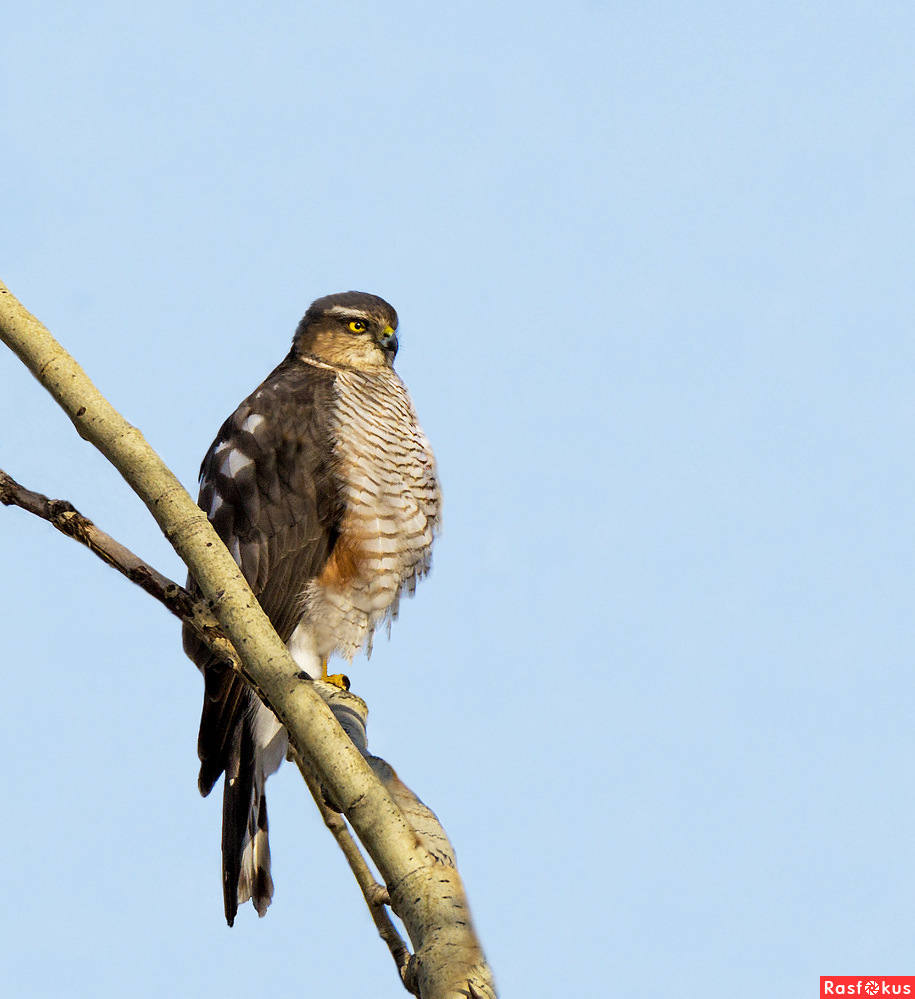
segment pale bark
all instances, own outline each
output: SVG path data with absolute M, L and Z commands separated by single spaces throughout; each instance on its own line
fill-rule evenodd
M 78 433 L 104 453 L 144 502 L 196 580 L 223 631 L 239 654 L 245 676 L 287 729 L 297 757 L 307 762 L 327 795 L 347 818 L 383 877 L 392 908 L 404 922 L 415 950 L 404 970 L 404 984 L 423 999 L 495 995 L 492 976 L 470 922 L 463 890 L 456 869 L 440 862 L 424 845 L 422 838 L 309 682 L 301 681 L 297 667 L 261 609 L 239 569 L 202 512 L 138 430 L 126 422 L 101 395 L 85 373 L 35 317 L 31 316 L 0 282 L 0 336 L 68 414 Z

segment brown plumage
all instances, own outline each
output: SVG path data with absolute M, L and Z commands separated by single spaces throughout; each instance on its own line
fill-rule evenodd
M 303 670 L 320 676 L 322 659 L 336 652 L 349 659 L 362 647 L 370 648 L 373 631 L 385 617 L 395 616 L 402 591 L 410 593 L 429 566 L 432 540 L 439 522 L 440 496 L 433 457 L 403 384 L 391 368 L 397 347 L 395 311 L 381 298 L 351 291 L 315 301 L 299 325 L 290 354 L 224 423 L 202 463 L 199 503 L 240 566 L 267 615 Z M 221 774 L 225 773 L 222 850 L 225 912 L 231 926 L 239 904 L 250 897 L 261 916 L 272 898 L 264 782 L 285 757 L 286 733 L 236 674 L 212 659 L 190 630 L 184 629 L 184 648 L 204 673 L 205 693 L 198 744 L 201 794 L 208 794 Z

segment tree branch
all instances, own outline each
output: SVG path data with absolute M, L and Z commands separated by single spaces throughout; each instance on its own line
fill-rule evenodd
M 300 771 L 316 803 L 322 819 L 343 853 L 360 888 L 380 937 L 388 947 L 398 972 L 407 989 L 417 995 L 406 983 L 405 976 L 411 954 L 387 913 L 386 907 L 390 902 L 388 893 L 376 880 L 357 845 L 354 841 L 342 816 L 327 805 L 319 783 L 310 767 L 293 749 L 290 754 Z
M 144 438 L 113 409 L 74 360 L 0 282 L 0 336 L 63 408 L 78 431 L 110 460 L 146 505 L 200 586 L 219 623 L 243 663 L 245 677 L 286 728 L 298 758 L 307 760 L 331 799 L 351 823 L 383 877 L 392 907 L 404 922 L 415 949 L 404 976 L 407 987 L 422 999 L 455 999 L 460 996 L 496 996 L 491 974 L 471 925 L 457 871 L 437 863 L 401 809 L 340 726 L 311 683 L 301 681 L 297 667 L 258 604 L 239 569 L 202 512 Z
M 213 652 L 242 671 L 241 664 L 233 647 L 222 632 L 216 619 L 203 601 L 197 600 L 182 586 L 162 574 L 98 527 L 65 500 L 54 500 L 24 487 L 0 468 L 0 504 L 18 507 L 48 522 L 60 532 L 84 545 L 106 563 L 157 600 L 174 615 L 191 626 Z

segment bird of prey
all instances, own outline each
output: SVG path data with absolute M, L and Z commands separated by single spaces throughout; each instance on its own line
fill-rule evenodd
M 296 328 L 290 353 L 224 423 L 201 463 L 199 503 L 241 569 L 270 620 L 301 669 L 314 678 L 327 677 L 327 659 L 336 652 L 349 661 L 363 647 L 370 653 L 374 628 L 396 616 L 401 594 L 410 594 L 430 566 L 431 548 L 440 520 L 441 496 L 434 457 L 405 387 L 392 367 L 398 347 L 396 312 L 384 299 L 352 291 L 316 299 Z M 183 635 L 185 651 L 204 673 L 205 693 L 198 742 L 200 791 L 205 797 L 225 772 L 222 841 L 224 907 L 230 927 L 240 905 L 249 899 L 262 917 L 273 897 L 264 784 L 286 756 L 287 732 L 238 675 L 213 657 L 187 626 Z

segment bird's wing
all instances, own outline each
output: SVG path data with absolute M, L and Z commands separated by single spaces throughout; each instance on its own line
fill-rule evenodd
M 322 569 L 335 545 L 344 507 L 333 475 L 329 417 L 334 373 L 288 358 L 244 401 L 222 427 L 202 462 L 199 503 L 238 564 L 283 642 L 288 640 L 302 614 L 305 587 Z M 199 783 L 201 793 L 207 795 L 230 761 L 241 722 L 250 711 L 253 695 L 232 669 L 214 659 L 191 631 L 184 628 L 184 649 L 204 673 L 206 687 L 198 743 L 201 765 Z

